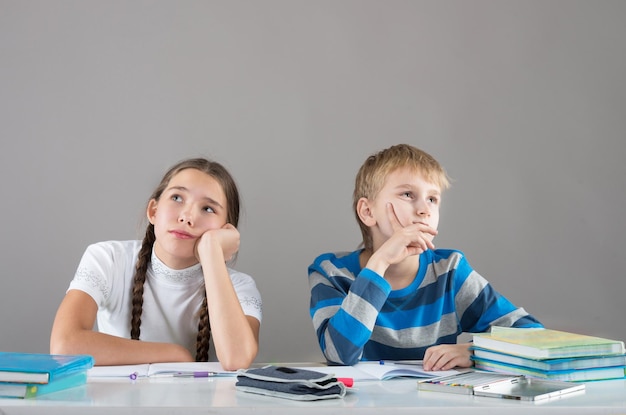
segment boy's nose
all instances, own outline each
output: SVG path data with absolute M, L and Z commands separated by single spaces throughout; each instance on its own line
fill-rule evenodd
M 428 215 L 430 211 L 430 209 L 427 203 L 423 202 L 417 202 L 416 211 L 418 215 Z

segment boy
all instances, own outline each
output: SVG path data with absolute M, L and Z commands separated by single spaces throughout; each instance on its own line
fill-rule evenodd
M 516 327 L 543 327 L 540 323 L 522 308 L 518 308 L 491 287 L 490 283 L 472 269 L 462 253 L 458 250 L 436 249 L 432 242 L 437 233 L 441 192 L 449 187 L 448 175 L 432 156 L 414 147 L 402 144 L 391 147 L 369 157 L 357 173 L 353 198 L 353 208 L 363 236 L 363 248 L 351 253 L 328 253 L 317 257 L 308 270 L 311 293 L 310 313 L 322 351 L 330 363 L 352 365 L 361 360 L 388 360 L 423 359 L 424 370 L 446 370 L 456 367 L 468 367 L 472 365 L 469 343 L 457 344 L 457 336 L 463 332 L 485 332 L 493 325 Z

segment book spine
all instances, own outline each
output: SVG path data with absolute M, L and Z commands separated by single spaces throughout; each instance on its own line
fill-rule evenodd
M 44 385 L 28 385 L 24 398 L 34 398 L 46 394 L 68 389 L 86 384 L 87 378 L 86 369 L 84 371 L 70 375 Z

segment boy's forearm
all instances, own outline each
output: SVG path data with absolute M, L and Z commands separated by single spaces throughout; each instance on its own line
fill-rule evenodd
M 378 313 L 390 291 L 390 285 L 379 275 L 369 269 L 363 269 L 351 287 L 348 295 L 338 294 L 342 299 L 341 308 L 330 317 L 318 321 L 313 314 L 313 320 L 325 357 L 332 362 L 350 365 L 356 363 L 361 356 L 364 345 L 369 341 Z M 330 306 L 317 309 L 313 303 L 311 310 L 314 314 L 322 316 L 327 314 L 324 309 L 329 309 L 337 306 Z M 357 325 L 347 325 L 346 322 L 355 320 L 361 323 Z M 329 299 L 324 297 L 321 301 Z

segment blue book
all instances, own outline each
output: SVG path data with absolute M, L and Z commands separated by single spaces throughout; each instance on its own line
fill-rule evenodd
M 625 378 L 626 374 L 626 366 L 602 367 L 553 371 L 544 371 L 527 367 L 514 365 L 485 359 L 473 358 L 473 359 L 475 368 L 479 370 L 489 371 L 499 373 L 517 375 L 524 375 L 532 378 L 559 381 L 574 382 Z
M 87 370 L 82 371 L 58 378 L 51 382 L 46 384 L 12 383 L 4 382 L 0 382 L 0 398 L 35 398 L 42 395 L 64 390 L 83 385 L 87 382 Z
M 553 371 L 579 369 L 586 369 L 602 367 L 621 366 L 626 366 L 626 354 L 590 356 L 567 358 L 541 359 L 534 359 L 500 352 L 483 348 L 472 346 L 473 356 L 472 358 L 481 359 L 514 365 L 521 366 L 544 371 Z
M 56 379 L 92 368 L 94 365 L 94 360 L 92 356 L 86 355 L 58 355 L 14 352 L 0 352 L 0 382 L 44 384 L 52 382 Z

